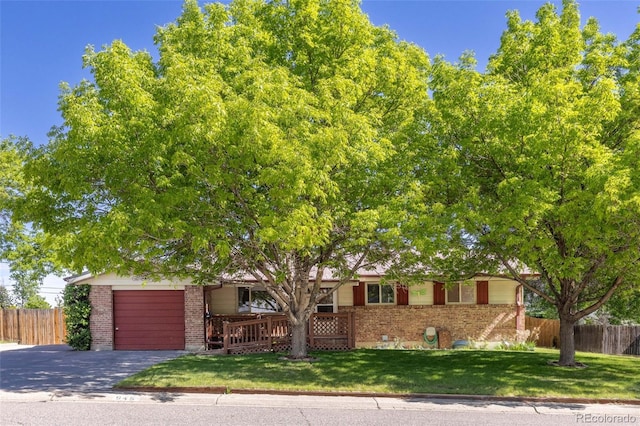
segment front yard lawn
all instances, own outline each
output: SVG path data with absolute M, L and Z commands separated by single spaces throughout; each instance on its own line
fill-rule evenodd
M 587 368 L 565 368 L 550 366 L 548 362 L 558 359 L 558 351 L 538 349 L 533 352 L 462 350 L 447 351 L 359 350 L 348 352 L 316 352 L 311 354 L 318 358 L 315 362 L 292 362 L 280 359 L 284 355 L 271 353 L 235 356 L 189 355 L 158 364 L 120 382 L 116 387 L 199 388 L 222 388 L 230 390 L 340 392 L 406 394 L 455 394 L 536 397 L 561 397 L 607 399 L 640 399 L 640 357 L 616 356 L 586 353 L 577 353 L 577 360 L 587 365 Z

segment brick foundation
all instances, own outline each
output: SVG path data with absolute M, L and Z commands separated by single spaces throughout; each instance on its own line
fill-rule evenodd
M 204 324 L 204 290 L 202 286 L 187 285 L 184 290 L 185 304 L 185 349 L 192 351 L 203 350 L 205 337 Z
M 113 350 L 114 346 L 113 317 L 113 303 L 112 286 L 91 286 L 89 297 L 92 308 L 90 318 L 90 327 L 92 339 L 91 350 Z
M 382 341 L 382 335 L 387 336 L 390 342 L 398 341 L 408 345 L 416 345 L 424 342 L 423 335 L 426 327 L 433 326 L 439 331 L 449 331 L 452 341 L 463 339 L 470 339 L 480 341 L 497 341 L 503 339 L 514 339 L 519 326 L 524 331 L 524 309 L 520 309 L 518 315 L 518 307 L 514 305 L 421 305 L 399 306 L 361 306 L 353 307 L 341 306 L 339 312 L 351 311 L 355 313 L 355 322 L 356 326 L 355 337 L 357 347 L 367 347 L 374 346 Z M 522 318 L 516 321 L 519 314 Z

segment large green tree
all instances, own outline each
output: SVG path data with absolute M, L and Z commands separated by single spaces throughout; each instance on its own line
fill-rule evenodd
M 596 20 L 591 19 L 581 28 L 577 3 L 566 0 L 560 13 L 549 3 L 538 10 L 536 22 L 523 21 L 516 12 L 510 12 L 498 52 L 491 57 L 486 73 L 476 72 L 472 58 L 465 57 L 456 66 L 440 61 L 433 68 L 434 99 L 440 116 L 431 127 L 456 162 L 444 162 L 451 168 L 452 194 L 459 202 L 454 218 L 455 228 L 472 249 L 471 255 L 498 262 L 495 270 L 508 274 L 556 307 L 560 321 L 560 365 L 573 365 L 575 361 L 573 325 L 580 319 L 600 308 L 615 292 L 638 284 L 640 280 L 640 89 L 640 27 L 625 42 L 619 42 L 613 34 L 601 34 Z M 532 285 L 521 273 L 525 267 L 539 274 L 540 285 Z
M 334 290 L 351 279 L 360 267 L 397 260 L 406 243 L 399 233 L 421 188 L 413 183 L 411 160 L 424 140 L 420 125 L 428 101 L 427 82 L 429 59 L 419 47 L 400 41 L 390 29 L 372 26 L 356 0 L 236 0 L 229 5 L 209 4 L 200 9 L 195 0 L 187 0 L 177 21 L 158 30 L 155 40 L 160 56 L 156 63 L 148 52 L 132 52 L 122 41 L 116 41 L 97 52 L 90 48 L 83 59 L 94 79 L 63 90 L 59 106 L 65 122 L 47 146 L 35 152 L 30 174 L 40 191 L 31 197 L 30 217 L 49 232 L 65 237 L 61 253 L 69 268 L 134 274 L 190 277 L 200 284 L 217 281 L 222 276 L 240 279 L 248 275 L 262 285 L 284 310 L 293 328 L 293 357 L 306 357 L 306 322 L 323 296 L 319 287 L 326 270 L 338 278 Z

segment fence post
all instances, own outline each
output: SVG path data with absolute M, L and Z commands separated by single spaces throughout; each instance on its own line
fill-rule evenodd
M 17 324 L 18 328 L 17 332 L 18 342 L 20 344 L 22 344 L 23 340 L 23 329 L 21 325 L 21 309 L 16 309 L 17 318 L 16 319 Z
M 229 322 L 224 320 L 223 325 L 223 350 L 225 354 L 229 354 Z
M 315 322 L 316 315 L 314 312 L 310 317 L 308 323 L 308 331 L 309 347 L 312 349 L 316 348 L 315 347 L 315 338 L 314 334 Z
M 270 352 L 271 352 L 273 347 L 272 324 L 272 318 L 269 314 L 267 317 L 267 329 L 268 347 Z
M 64 335 L 63 326 L 64 325 L 63 318 L 63 313 L 61 308 L 55 308 L 54 324 L 55 334 L 54 339 L 55 343 L 62 343 L 64 339 Z
M 355 347 L 355 313 L 353 312 L 348 312 L 348 324 L 349 322 L 348 333 L 349 333 L 348 340 L 350 349 L 354 349 Z

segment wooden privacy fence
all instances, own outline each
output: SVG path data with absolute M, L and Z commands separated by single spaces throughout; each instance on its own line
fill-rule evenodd
M 607 354 L 617 354 L 640 355 L 640 326 L 606 325 L 575 325 L 574 332 L 575 349 L 579 351 L 592 352 Z M 537 336 L 536 345 L 543 347 L 559 347 L 560 343 L 559 320 L 545 319 L 526 317 L 525 322 L 525 328 L 531 331 L 531 337 Z
M 590 352 L 610 354 L 640 355 L 640 326 L 634 326 L 612 325 L 607 326 L 599 325 L 580 325 L 574 327 L 575 343 L 576 350 Z
M 531 331 L 531 339 L 535 341 L 537 346 L 544 347 L 555 348 L 559 347 L 559 320 L 536 318 L 527 316 L 525 319 L 525 329 Z
M 64 316 L 62 308 L 55 308 L 53 309 L 4 309 L 0 310 L 0 341 L 11 342 L 32 345 L 63 344 L 66 337 L 66 330 Z

